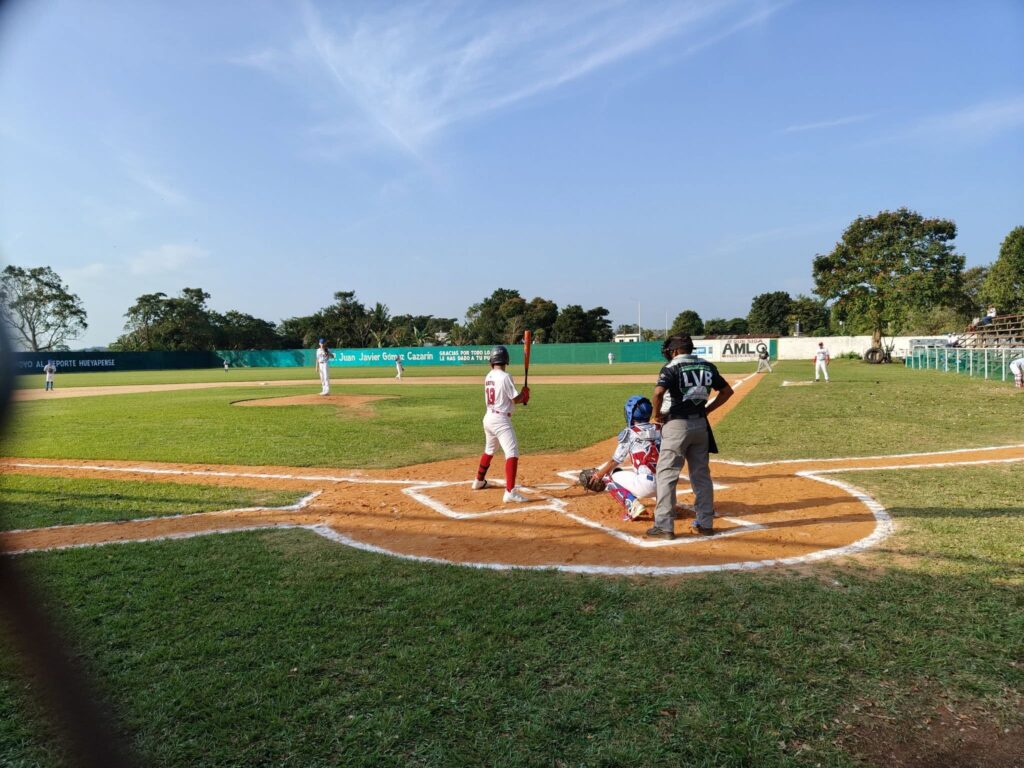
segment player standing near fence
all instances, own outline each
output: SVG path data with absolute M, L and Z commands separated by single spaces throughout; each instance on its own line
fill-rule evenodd
M 1009 369 L 1014 377 L 1015 386 L 1018 388 L 1024 388 L 1024 356 L 1023 356 L 1013 360 L 1009 364 Z
M 491 370 L 485 378 L 484 388 L 486 411 L 483 421 L 485 436 L 485 447 L 479 463 L 476 478 L 472 484 L 473 491 L 488 487 L 486 475 L 499 444 L 505 457 L 505 489 L 503 503 L 519 503 L 530 501 L 515 489 L 519 452 L 517 438 L 511 419 L 515 404 L 527 405 L 530 395 L 529 387 L 524 385 L 522 392 L 517 391 L 512 378 L 505 370 L 510 360 L 506 346 L 494 346 L 489 359 Z
M 824 342 L 818 342 L 818 349 L 815 353 L 813 360 L 815 364 L 815 382 L 819 381 L 819 374 L 823 375 L 826 382 L 829 382 L 828 365 L 830 361 L 830 356 L 828 351 L 824 346 Z
M 52 391 L 54 388 L 54 376 L 57 370 L 57 369 L 53 360 L 48 360 L 46 365 L 42 368 L 45 375 L 45 391 Z
M 320 396 L 326 396 L 330 394 L 329 368 L 329 361 L 331 358 L 331 353 L 322 337 L 319 341 L 319 346 L 316 351 L 315 362 L 315 366 L 319 374 L 321 385 Z

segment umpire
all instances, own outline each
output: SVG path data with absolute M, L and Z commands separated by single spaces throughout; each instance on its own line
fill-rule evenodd
M 712 535 L 714 522 L 713 486 L 709 465 L 709 453 L 718 453 L 706 415 L 723 404 L 733 395 L 733 390 L 710 362 L 693 355 L 693 342 L 689 334 L 678 334 L 668 338 L 662 346 L 662 354 L 668 362 L 661 370 L 653 396 L 654 423 L 662 424 L 662 441 L 657 467 L 657 503 L 653 527 L 646 532 L 647 536 L 674 539 L 674 523 L 677 485 L 684 462 L 688 465 L 688 474 L 695 496 L 696 519 L 692 526 L 693 532 L 702 535 Z M 712 389 L 719 393 L 708 406 L 709 394 Z

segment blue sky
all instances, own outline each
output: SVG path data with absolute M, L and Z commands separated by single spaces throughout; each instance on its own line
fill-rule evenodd
M 220 312 L 233 308 L 272 320 L 314 312 L 338 290 L 354 290 L 364 303 L 384 302 L 394 312 L 457 317 L 498 286 L 567 303 L 608 307 L 616 324 L 636 321 L 655 328 L 688 307 L 707 317 L 746 315 L 752 296 L 767 291 L 810 292 L 812 256 L 829 251 L 851 219 L 904 205 L 958 223 L 957 245 L 970 266 L 992 262 L 1004 236 L 1024 220 L 1024 6 L 1016 0 L 971 2 L 806 0 L 802 2 L 382 2 L 54 2 L 10 6 L 0 25 L 0 257 L 11 264 L 53 266 L 84 300 L 91 327 L 77 345 L 108 344 L 122 331 L 124 310 L 142 293 L 202 286 Z

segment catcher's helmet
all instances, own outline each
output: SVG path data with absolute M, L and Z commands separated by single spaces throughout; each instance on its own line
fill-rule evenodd
M 627 400 L 624 407 L 627 426 L 632 426 L 635 422 L 644 423 L 649 422 L 653 412 L 653 407 L 651 401 L 645 397 L 634 395 Z
M 500 364 L 508 364 L 510 359 L 508 349 L 502 345 L 497 345 L 492 350 L 489 358 L 489 362 L 491 365 Z

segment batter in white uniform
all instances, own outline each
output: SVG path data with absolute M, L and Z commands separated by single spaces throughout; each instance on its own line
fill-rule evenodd
M 473 491 L 488 487 L 486 475 L 499 444 L 505 457 L 505 489 L 503 503 L 520 503 L 530 501 L 515 489 L 519 453 L 517 438 L 511 419 L 515 403 L 527 404 L 529 400 L 529 388 L 525 386 L 521 393 L 517 391 L 511 376 L 505 370 L 509 361 L 509 353 L 505 346 L 495 346 L 490 356 L 491 371 L 485 376 L 484 388 L 486 411 L 483 421 L 485 436 L 485 447 L 479 463 L 476 479 L 472 484 Z
M 315 366 L 319 374 L 321 385 L 320 396 L 326 396 L 330 394 L 329 368 L 329 362 L 331 355 L 329 348 L 325 345 L 325 340 L 321 338 L 319 341 L 319 346 L 316 352 L 316 359 Z
M 828 367 L 830 360 L 829 352 L 825 348 L 823 342 L 819 342 L 818 349 L 815 353 L 814 361 L 815 363 L 815 382 L 819 381 L 819 374 L 823 375 L 825 381 L 829 382 Z
M 1015 386 L 1018 388 L 1024 388 L 1024 356 L 1023 356 L 1010 362 L 1009 369 L 1014 376 Z

